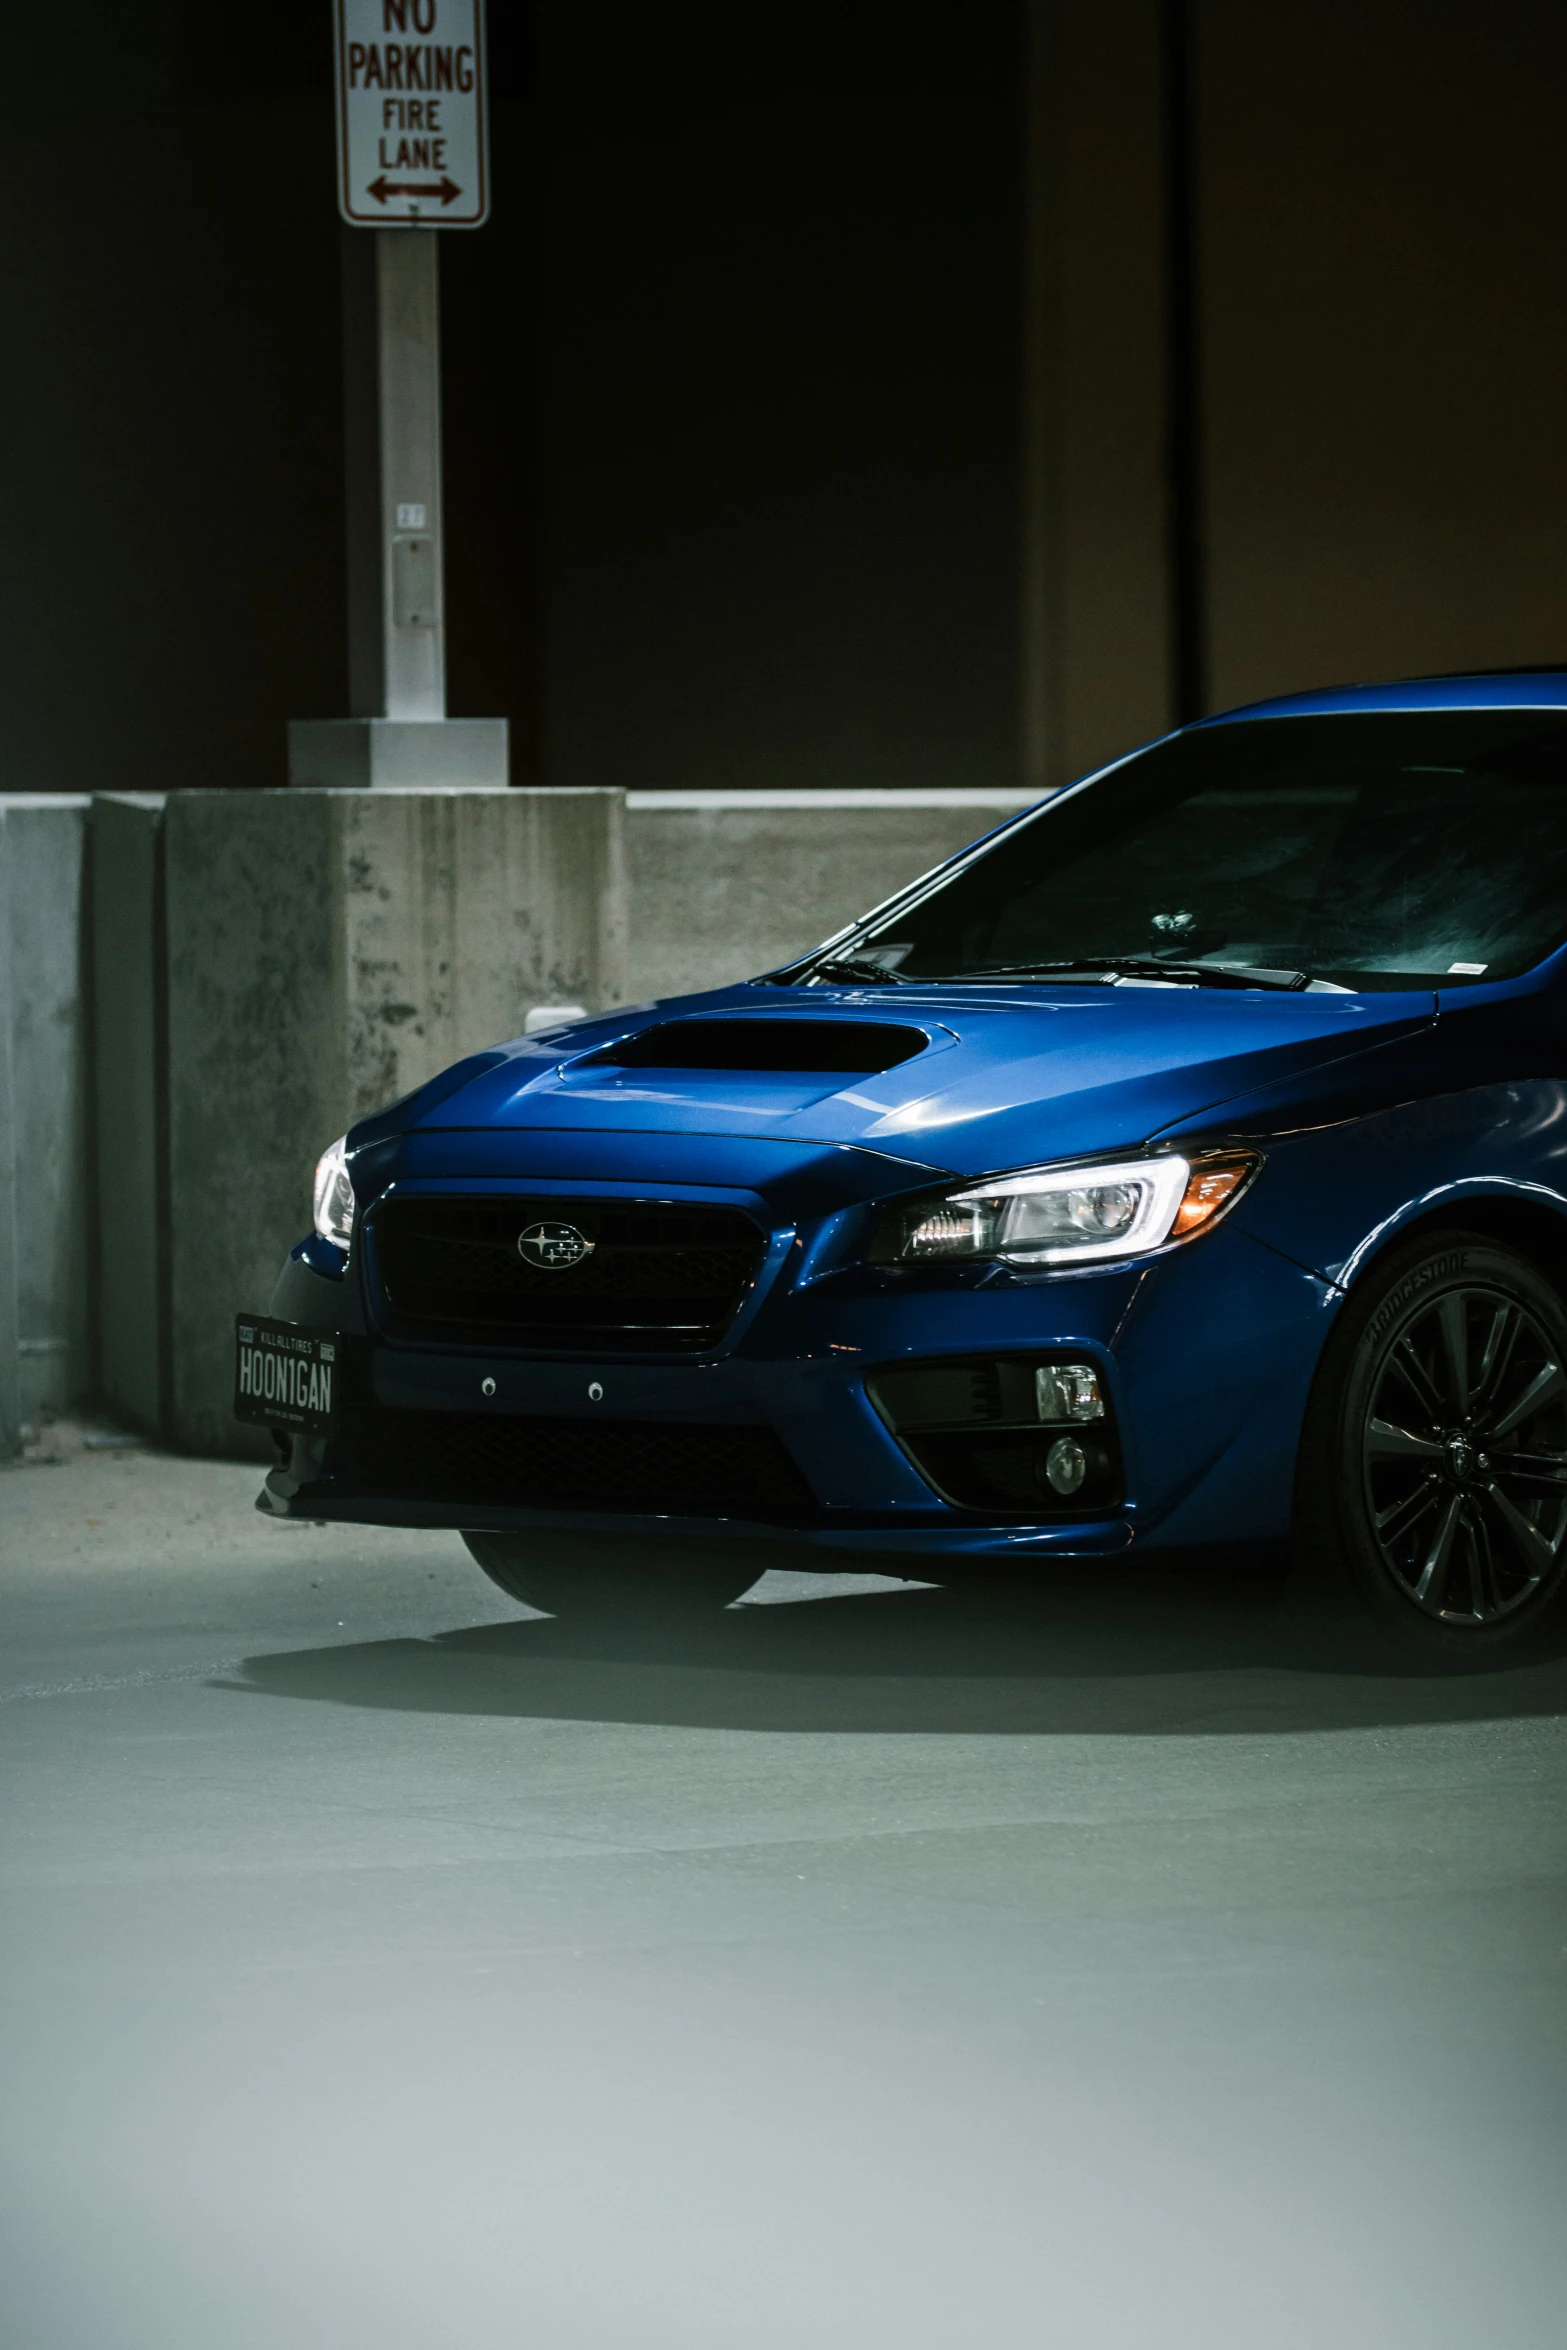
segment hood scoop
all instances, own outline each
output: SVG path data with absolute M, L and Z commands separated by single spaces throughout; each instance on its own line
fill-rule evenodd
M 684 1019 L 657 1024 L 575 1063 L 577 1069 L 600 1067 L 687 1070 L 833 1073 L 867 1075 L 888 1070 L 924 1051 L 932 1040 L 925 1031 L 909 1026 L 855 1019 L 817 1020 L 770 1017 L 765 1019 L 719 1018 Z

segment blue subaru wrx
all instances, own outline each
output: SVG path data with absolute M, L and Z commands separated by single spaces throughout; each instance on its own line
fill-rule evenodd
M 319 1164 L 314 1233 L 291 1253 L 267 1315 L 240 1323 L 237 1409 L 275 1429 L 279 1457 L 261 1503 L 281 1515 L 461 1530 L 480 1565 L 511 1594 L 553 1612 L 728 1602 L 774 1559 L 955 1581 L 976 1569 L 1284 1546 L 1384 1634 L 1439 1663 L 1515 1657 L 1545 1636 L 1567 1569 L 1567 671 L 1479 676 L 1308 693 L 1209 719 L 1138 751 L 1008 823 L 792 966 L 719 992 L 618 1011 L 482 1052 L 353 1130 Z

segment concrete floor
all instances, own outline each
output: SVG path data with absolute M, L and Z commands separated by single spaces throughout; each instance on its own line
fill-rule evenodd
M 448 1537 L 275 1527 L 252 1515 L 253 1469 L 68 1448 L 65 1460 L 0 1474 L 5 1768 L 0 2124 L 5 2170 L 3 2350 L 244 2350 L 526 2344 L 533 2350 L 1034 2350 L 1558 2350 L 1567 2332 L 1567 1666 L 1454 1683 L 1373 1676 L 1291 1650 L 1263 1586 L 1078 1579 L 1025 1604 L 774 1573 L 748 1602 L 685 1638 L 591 1635 L 513 1609 Z

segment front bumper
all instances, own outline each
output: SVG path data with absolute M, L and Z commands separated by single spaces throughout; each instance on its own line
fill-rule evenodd
M 372 1328 L 354 1278 L 326 1278 L 308 1245 L 290 1259 L 270 1305 L 279 1317 L 356 1336 L 343 1437 L 330 1449 L 295 1438 L 289 1460 L 269 1476 L 259 1505 L 288 1517 L 459 1529 L 566 1527 L 703 1541 L 743 1536 L 797 1551 L 985 1559 L 1112 1556 L 1132 1550 L 1280 1541 L 1289 1529 L 1297 1439 L 1308 1388 L 1339 1295 L 1330 1286 L 1229 1226 L 1196 1242 L 1129 1266 L 960 1287 L 890 1283 L 859 1273 L 791 1288 L 782 1269 L 728 1353 L 682 1360 L 529 1356 L 503 1350 L 390 1344 Z M 805 1477 L 816 1505 L 791 1512 L 691 1516 L 512 1506 L 489 1500 L 414 1499 L 376 1488 L 359 1470 L 359 1435 L 381 1414 L 495 1415 L 578 1423 L 596 1412 L 623 1423 L 771 1428 Z M 1093 1517 L 987 1515 L 949 1505 L 920 1474 L 872 1405 L 865 1378 L 878 1367 L 989 1353 L 1014 1356 L 1032 1351 L 1081 1354 L 1101 1369 L 1120 1434 L 1124 1499 Z

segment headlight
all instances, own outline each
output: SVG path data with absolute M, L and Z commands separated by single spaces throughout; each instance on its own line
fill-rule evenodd
M 872 1255 L 879 1261 L 947 1261 L 988 1257 L 1023 1266 L 1094 1262 L 1137 1255 L 1204 1229 L 1235 1202 L 1261 1165 L 1260 1153 L 1229 1148 L 1188 1158 L 1173 1153 L 1118 1163 L 1030 1170 L 899 1210 L 879 1236 Z
M 355 1204 L 346 1158 L 346 1135 L 332 1144 L 317 1163 L 314 1179 L 314 1226 L 317 1234 L 346 1252 L 351 1241 Z

